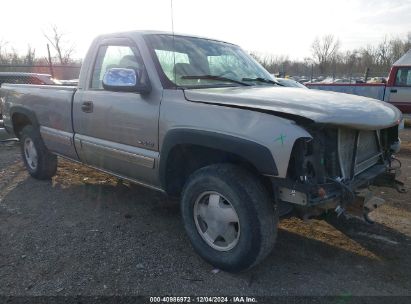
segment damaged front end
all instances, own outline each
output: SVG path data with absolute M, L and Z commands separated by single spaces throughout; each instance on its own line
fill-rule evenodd
M 401 185 L 396 179 L 399 174 L 399 167 L 394 156 L 399 149 L 398 126 L 377 130 L 360 130 L 338 127 L 332 127 L 325 125 L 314 124 L 305 127 L 313 138 L 300 138 L 295 142 L 290 160 L 286 179 L 275 179 L 274 183 L 280 204 L 284 206 L 292 204 L 299 210 L 303 218 L 319 215 L 327 210 L 334 210 L 338 216 L 350 213 L 356 216 L 361 215 L 367 222 L 371 222 L 368 214 L 383 203 L 383 199 L 375 197 L 368 189 L 369 185 L 390 186 L 396 187 L 400 191 L 405 191 Z

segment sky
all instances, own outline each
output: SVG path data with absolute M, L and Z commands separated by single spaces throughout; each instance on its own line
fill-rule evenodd
M 292 59 L 301 59 L 311 56 L 310 46 L 315 38 L 328 34 L 333 34 L 339 38 L 342 50 L 364 47 L 368 44 L 375 45 L 385 37 L 405 37 L 407 32 L 411 32 L 411 0 L 305 0 L 301 1 L 289 0 L 173 0 L 174 31 L 178 33 L 193 34 L 228 41 L 239 45 L 248 51 L 252 51 L 262 54 L 285 55 Z M 131 30 L 158 30 L 171 31 L 171 0 L 102 0 L 98 1 L 76 0 L 15 0 L 2 2 L 0 24 L 0 42 L 6 42 L 9 49 L 13 47 L 19 52 L 25 53 L 28 44 L 35 48 L 37 57 L 46 54 L 46 41 L 43 34 L 50 33 L 51 25 L 56 25 L 69 43 L 75 45 L 75 58 L 83 58 L 93 38 L 99 34 Z

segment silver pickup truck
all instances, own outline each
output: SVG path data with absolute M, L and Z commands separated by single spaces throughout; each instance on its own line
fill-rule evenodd
M 392 105 L 368 98 L 338 93 L 282 87 L 271 75 L 238 46 L 217 40 L 159 32 L 136 31 L 99 36 L 92 44 L 82 66 L 78 87 L 4 84 L 1 93 L 5 128 L 20 139 L 23 160 L 31 176 L 38 179 L 49 179 L 57 173 L 57 155 L 180 198 L 183 223 L 194 248 L 206 261 L 223 270 L 234 272 L 249 269 L 269 254 L 276 240 L 278 217 L 294 209 L 306 217 L 334 209 L 340 216 L 355 208 L 367 218 L 368 213 L 382 202 L 366 190 L 373 183 L 395 184 L 394 153 L 399 150 L 398 125 L 401 119 L 401 112 Z

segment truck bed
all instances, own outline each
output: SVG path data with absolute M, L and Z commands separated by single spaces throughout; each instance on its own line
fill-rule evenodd
M 306 83 L 305 85 L 311 89 L 331 91 L 350 94 L 372 98 L 380 100 L 384 100 L 385 88 L 385 84 L 367 84 L 333 83 Z
M 24 108 L 29 109 L 35 113 L 39 124 L 43 126 L 66 132 L 73 133 L 71 115 L 72 99 L 77 88 L 68 86 L 40 85 L 18 84 L 3 84 L 1 88 L 3 94 L 7 94 L 10 108 L 10 115 L 13 115 L 13 108 Z M 7 127 L 11 127 L 10 117 L 6 116 L 6 110 L 3 114 L 4 123 Z
M 399 89 L 403 90 L 403 95 L 406 87 L 393 87 L 389 84 L 377 83 L 352 84 L 348 83 L 306 83 L 306 86 L 312 89 L 330 91 L 350 94 L 372 98 L 380 100 L 385 101 L 395 106 L 402 111 L 405 117 L 410 117 L 411 113 L 410 91 L 401 97 L 397 96 Z M 396 94 L 390 93 L 392 91 Z

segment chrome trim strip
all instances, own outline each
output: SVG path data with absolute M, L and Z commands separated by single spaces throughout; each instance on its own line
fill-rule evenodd
M 69 147 L 73 145 L 73 141 L 72 140 L 73 134 L 68 132 L 48 127 L 42 126 L 40 128 L 40 133 L 47 147 L 47 142 L 52 143 L 50 144 L 55 143 L 64 145 Z
M 93 146 L 96 149 L 100 150 L 104 153 L 105 152 L 111 152 L 109 156 L 116 158 L 120 158 L 120 160 L 128 162 L 145 167 L 152 169 L 154 168 L 155 160 L 154 158 L 149 157 L 138 154 L 133 153 L 105 146 L 91 142 L 87 140 L 82 139 L 78 139 L 80 140 L 80 145 L 83 146 L 84 144 Z

